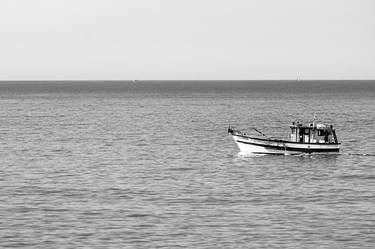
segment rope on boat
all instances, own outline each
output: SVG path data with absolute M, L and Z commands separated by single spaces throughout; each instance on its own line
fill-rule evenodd
M 254 130 L 263 136 L 267 136 L 266 135 L 257 129 L 253 127 L 252 129 Z

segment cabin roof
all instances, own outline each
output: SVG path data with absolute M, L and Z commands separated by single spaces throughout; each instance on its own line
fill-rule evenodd
M 293 128 L 306 129 L 323 130 L 332 130 L 333 128 L 333 126 L 331 125 L 315 124 L 315 125 L 311 123 L 311 124 L 308 125 L 299 123 L 297 124 L 293 124 L 288 127 Z
M 313 129 L 314 127 L 313 126 L 299 125 L 290 125 L 290 128 L 304 128 Z

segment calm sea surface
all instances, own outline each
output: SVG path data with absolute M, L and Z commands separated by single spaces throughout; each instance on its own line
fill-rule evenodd
M 0 247 L 55 248 L 325 248 L 375 248 L 375 82 L 126 82 L 64 83 L 60 82 L 0 83 Z M 226 131 L 229 124 L 245 130 L 254 126 L 271 136 L 288 136 L 288 125 L 296 119 L 311 120 L 315 114 L 323 121 L 334 124 L 343 148 L 338 155 L 272 156 L 242 155 Z

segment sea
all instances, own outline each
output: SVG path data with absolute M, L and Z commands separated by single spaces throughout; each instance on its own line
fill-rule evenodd
M 0 82 L 0 248 L 375 248 L 375 81 L 65 81 Z M 308 122 L 314 118 L 324 123 L 333 124 L 342 147 L 339 154 L 261 155 L 242 154 L 227 131 L 229 124 L 251 134 L 253 126 L 269 136 L 288 137 L 291 123 L 297 120 Z

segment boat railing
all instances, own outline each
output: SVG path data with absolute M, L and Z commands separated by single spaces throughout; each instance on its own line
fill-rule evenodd
M 268 137 L 269 140 L 283 141 L 285 141 L 285 138 L 281 137 Z
M 254 128 L 251 129 L 255 130 L 259 135 L 263 135 L 261 136 L 265 138 L 264 139 L 276 141 L 286 141 L 285 138 L 281 137 L 269 137 L 263 133 L 258 130 Z M 231 135 L 246 136 L 250 136 L 250 135 L 244 132 L 242 132 L 238 130 L 234 129 L 234 127 L 230 126 L 228 128 L 228 133 L 233 134 Z

